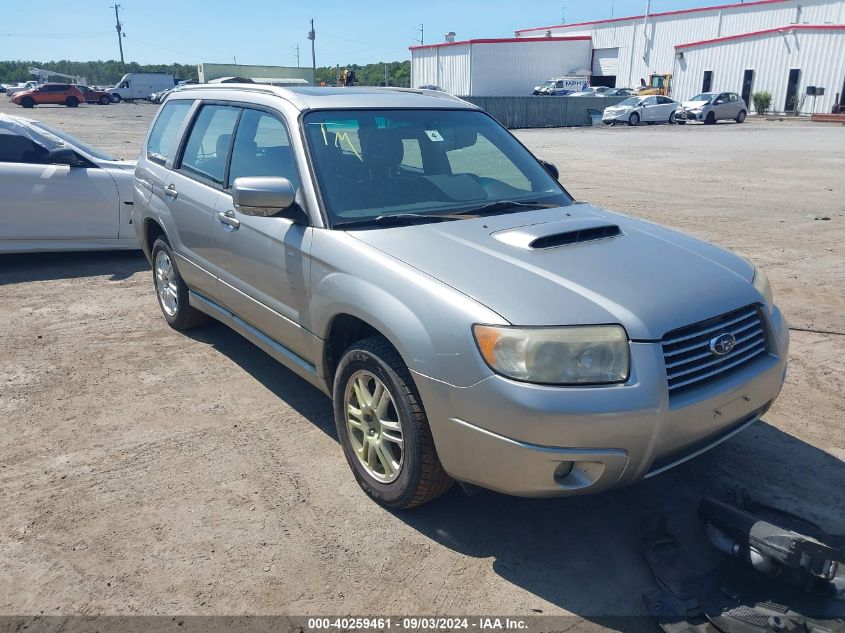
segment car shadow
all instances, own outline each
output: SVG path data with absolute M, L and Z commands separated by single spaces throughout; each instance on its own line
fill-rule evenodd
M 600 626 L 621 631 L 655 631 L 654 622 L 646 616 L 642 595 L 658 588 L 644 559 L 641 544 L 647 527 L 659 516 L 666 517 L 670 531 L 706 561 L 717 562 L 721 555 L 708 545 L 702 524 L 697 520 L 697 504 L 704 495 L 728 499 L 737 487 L 747 488 L 755 499 L 801 515 L 833 533 L 845 533 L 845 517 L 836 509 L 845 507 L 845 462 L 762 421 L 705 454 L 667 472 L 629 487 L 596 495 L 561 499 L 522 499 L 485 491 L 468 497 L 457 484 L 438 501 L 409 511 L 394 511 L 392 515 L 441 546 L 491 568 L 502 579 L 539 599 L 522 615 L 541 616 L 550 611 L 547 602 Z M 212 346 L 242 368 L 323 432 L 337 440 L 331 403 L 326 396 L 228 328 L 216 322 L 185 334 Z
M 136 251 L 107 251 L 6 254 L 0 255 L 0 286 L 18 283 L 109 275 L 109 281 L 122 281 L 141 271 L 149 270 L 150 266 L 140 250 Z

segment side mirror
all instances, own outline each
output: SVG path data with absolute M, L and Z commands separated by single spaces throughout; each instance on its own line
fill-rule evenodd
M 46 162 L 56 164 L 67 165 L 73 167 L 80 166 L 81 162 L 79 156 L 70 148 L 61 147 L 49 151 L 46 157 Z
M 241 214 L 260 217 L 269 217 L 277 214 L 281 211 L 289 208 L 294 204 L 295 194 L 293 186 L 288 179 L 277 177 L 241 177 L 235 179 L 232 185 L 232 198 L 235 207 Z
M 559 169 L 553 164 L 544 160 L 540 160 L 540 162 L 546 170 L 555 180 L 559 180 Z

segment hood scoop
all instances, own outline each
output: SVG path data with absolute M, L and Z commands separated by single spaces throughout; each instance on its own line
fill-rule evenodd
M 524 226 L 497 232 L 490 235 L 495 239 L 506 244 L 529 250 L 541 250 L 615 237 L 623 235 L 622 231 L 618 225 L 610 224 L 603 218 L 578 218 L 534 225 Z

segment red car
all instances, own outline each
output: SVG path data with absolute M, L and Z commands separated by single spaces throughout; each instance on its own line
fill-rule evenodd
M 64 105 L 68 107 L 76 107 L 81 103 L 85 101 L 83 94 L 77 86 L 68 84 L 44 84 L 35 88 L 13 94 L 11 101 L 25 108 L 31 108 L 36 105 L 49 104 L 53 104 Z
M 87 86 L 81 85 L 75 85 L 82 93 L 84 97 L 84 101 L 87 103 L 93 103 L 103 105 L 107 105 L 112 103 L 109 93 L 105 91 L 93 89 Z

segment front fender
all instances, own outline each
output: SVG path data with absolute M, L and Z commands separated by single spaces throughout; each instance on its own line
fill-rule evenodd
M 311 310 L 313 331 L 322 338 L 327 338 L 333 321 L 338 315 L 347 314 L 366 322 L 384 335 L 394 346 L 412 371 L 458 386 L 472 385 L 491 374 L 476 347 L 471 331 L 472 323 L 507 323 L 502 317 L 465 295 L 420 271 L 339 231 L 315 230 L 312 252 L 312 285 Z

